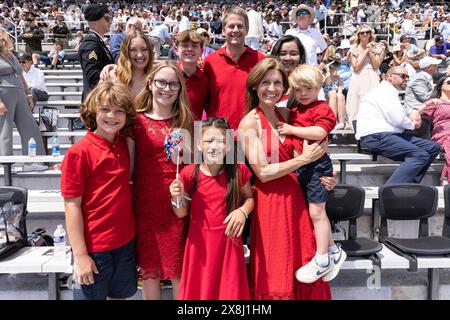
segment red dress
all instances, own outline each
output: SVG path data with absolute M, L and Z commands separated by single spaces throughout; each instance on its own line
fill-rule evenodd
M 254 195 L 256 204 L 251 223 L 250 268 L 250 286 L 252 298 L 257 299 L 288 299 L 292 300 L 331 299 L 331 292 L 328 284 L 321 279 L 311 284 L 300 283 L 295 278 L 295 271 L 310 261 L 315 254 L 316 248 L 314 230 L 309 215 L 303 192 L 294 172 L 274 180 L 263 183 L 256 178 L 254 189 Z M 293 147 L 288 138 L 283 144 L 274 133 L 262 110 L 257 107 L 257 112 L 260 118 L 262 129 L 269 133 L 266 140 L 264 134 L 262 140 L 269 163 L 274 163 L 287 161 L 293 157 Z M 282 116 L 276 108 L 275 110 L 280 121 L 284 121 Z
M 134 208 L 136 216 L 136 243 L 137 263 L 140 268 L 143 279 L 151 278 L 156 279 L 178 278 L 181 274 L 181 270 L 187 229 L 186 219 L 179 219 L 174 213 L 171 206 L 171 196 L 169 190 L 169 186 L 176 176 L 176 166 L 171 159 L 166 160 L 164 144 L 165 135 L 170 129 L 173 119 L 161 120 L 154 120 L 149 118 L 142 113 L 138 113 L 134 125 L 131 130 L 131 135 L 135 142 L 135 151 L 134 194 Z
M 195 165 L 189 165 L 181 172 L 180 177 L 187 194 L 191 195 L 189 231 L 187 239 L 178 299 L 183 300 L 250 300 L 242 239 L 241 237 L 231 240 L 225 233 L 226 226 L 223 222 L 228 214 L 226 207 L 225 195 L 227 188 L 227 183 L 225 171 L 214 177 L 203 174 L 199 168 L 196 192 L 191 193 L 194 181 L 193 172 Z M 250 170 L 244 165 L 239 165 L 238 169 L 241 186 L 248 182 L 251 176 Z
M 436 142 L 440 144 L 445 153 L 446 157 L 446 163 L 442 171 L 440 180 L 443 181 L 444 177 L 450 178 L 450 111 L 450 102 L 445 100 L 441 100 L 436 104 L 430 104 L 424 109 L 423 114 L 431 118 L 433 125 L 433 129 L 431 135 L 431 139 Z

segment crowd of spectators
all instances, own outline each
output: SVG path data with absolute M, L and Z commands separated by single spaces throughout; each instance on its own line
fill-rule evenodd
M 206 55 L 221 48 L 226 41 L 222 23 L 225 15 L 234 4 L 246 10 L 249 21 L 249 29 L 244 40 L 247 46 L 267 56 L 277 56 L 272 49 L 281 49 L 275 43 L 288 35 L 298 37 L 304 50 L 301 57 L 307 64 L 318 65 L 326 78 L 320 97 L 327 100 L 337 116 L 336 129 L 353 129 L 352 123 L 357 117 L 362 98 L 382 81 L 386 79 L 386 73 L 390 67 L 398 66 L 405 67 L 411 80 L 406 91 L 410 92 L 417 74 L 425 75 L 419 61 L 429 56 L 439 61 L 438 72 L 433 73 L 433 82 L 445 73 L 450 61 L 450 22 L 449 3 L 444 1 L 416 2 L 405 0 L 304 1 L 301 6 L 292 1 L 223 1 L 219 2 L 139 1 L 105 1 L 111 11 L 109 30 L 105 34 L 105 45 L 109 46 L 113 59 L 117 64 L 121 44 L 128 33 L 138 29 L 146 34 L 153 48 L 154 59 L 158 61 L 163 55 L 178 62 L 177 36 L 188 30 L 196 31 L 203 39 L 203 53 L 198 63 L 201 68 Z M 16 36 L 19 43 L 23 43 L 25 51 L 30 54 L 36 67 L 39 61 L 56 68 L 66 58 L 77 60 L 76 51 L 90 27 L 84 14 L 90 0 L 56 2 L 46 1 L 4 1 L 0 6 L 0 22 L 3 29 Z M 43 43 L 55 43 L 52 52 L 43 51 Z M 290 64 L 292 56 L 278 57 Z M 409 94 L 405 102 L 408 106 L 413 99 Z

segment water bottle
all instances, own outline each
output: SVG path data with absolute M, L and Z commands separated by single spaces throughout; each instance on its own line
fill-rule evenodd
M 34 139 L 35 138 L 30 138 L 29 142 L 28 143 L 28 156 L 34 157 L 35 155 L 36 157 L 36 151 L 37 147 L 36 142 Z
M 66 232 L 62 224 L 58 225 L 54 233 L 54 259 L 60 261 L 65 260 L 66 258 Z
M 60 143 L 58 142 L 58 138 L 56 134 L 53 138 L 52 145 L 52 156 L 59 156 L 61 155 L 60 150 Z

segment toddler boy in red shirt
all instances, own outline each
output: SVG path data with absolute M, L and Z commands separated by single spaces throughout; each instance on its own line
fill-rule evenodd
M 336 277 L 342 264 L 346 258 L 346 253 L 338 246 L 334 242 L 332 238 L 330 223 L 325 210 L 325 206 L 328 196 L 328 192 L 320 181 L 320 176 L 333 176 L 333 170 L 331 159 L 325 154 L 322 158 L 298 169 L 296 173 L 308 200 L 310 217 L 314 226 L 317 247 L 315 257 L 308 263 L 295 272 L 297 280 L 304 283 L 311 283 L 321 278 L 326 281 L 330 281 Z M 321 71 L 316 67 L 308 65 L 300 65 L 289 75 L 289 82 L 296 104 L 291 112 L 290 121 L 291 125 L 281 122 L 276 126 L 281 134 L 295 136 L 293 140 L 294 148 L 300 152 L 303 148 L 304 140 L 325 140 L 336 125 L 336 117 L 329 105 L 324 101 L 318 100 L 318 95 L 324 81 L 324 77 Z

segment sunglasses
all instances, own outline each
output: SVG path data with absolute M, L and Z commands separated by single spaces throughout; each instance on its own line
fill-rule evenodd
M 104 15 L 103 17 L 106 21 L 110 21 L 111 20 L 111 16 L 109 15 Z
M 405 80 L 409 79 L 409 75 L 408 74 L 400 73 L 392 73 L 400 77 L 404 80 Z
M 371 33 L 371 31 L 361 31 L 363 32 L 359 32 L 359 34 L 364 35 L 370 35 Z
M 22 64 L 24 64 L 28 62 L 28 60 L 20 60 L 19 62 Z
M 296 12 L 296 16 L 306 15 L 310 15 L 309 11 L 307 10 L 299 10 Z

